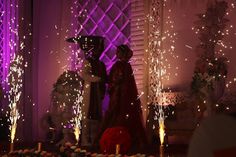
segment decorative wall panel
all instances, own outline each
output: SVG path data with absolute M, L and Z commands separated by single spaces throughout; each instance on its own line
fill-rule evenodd
M 4 15 L 4 3 L 3 5 L 4 0 L 0 0 L 0 80 L 2 84 L 2 82 L 4 77 L 3 76 L 3 61 L 4 57 L 3 50 L 4 46 L 3 42 L 4 38 L 3 40 L 4 34 L 4 29 L 3 25 L 4 17 L 3 19 Z
M 89 0 L 85 2 L 84 0 L 78 0 L 78 11 L 79 15 L 78 19 L 79 23 L 79 29 L 76 35 L 97 35 L 105 37 L 105 50 L 100 58 L 106 65 L 109 70 L 115 60 L 115 56 L 116 46 L 123 44 L 128 44 L 130 41 L 130 18 L 131 4 L 129 0 L 105 0 L 107 1 L 99 0 Z
M 134 74 L 136 81 L 137 86 L 140 94 L 144 91 L 143 86 L 144 88 L 144 72 L 145 62 L 144 64 L 145 52 L 144 45 L 145 43 L 144 38 L 145 40 L 144 33 L 145 17 L 144 6 L 144 2 L 141 0 L 131 0 L 131 48 L 134 52 L 131 63 L 134 70 Z

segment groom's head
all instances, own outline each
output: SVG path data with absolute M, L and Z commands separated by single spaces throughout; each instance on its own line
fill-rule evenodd
M 78 43 L 80 47 L 84 52 L 87 59 L 88 58 L 93 57 L 95 59 L 99 59 L 99 58 L 104 50 L 104 38 L 100 36 L 96 36 L 90 35 L 92 36 L 79 36 L 67 39 L 68 42 Z
M 104 38 L 100 36 L 82 36 L 80 39 L 80 48 L 85 51 L 88 55 L 91 55 L 86 57 L 91 57 L 95 59 L 99 59 L 99 58 L 103 52 L 104 50 Z

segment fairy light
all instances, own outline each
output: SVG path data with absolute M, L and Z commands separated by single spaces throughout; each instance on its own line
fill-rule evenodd
M 10 126 L 10 135 L 11 143 L 15 142 L 14 141 L 17 127 L 17 121 L 20 117 L 20 114 L 18 108 L 19 101 L 22 93 L 21 88 L 22 90 L 23 82 L 22 77 L 24 72 L 23 67 L 23 58 L 22 56 L 18 54 L 19 55 L 14 54 L 13 58 L 10 63 L 10 68 L 7 81 L 10 88 L 8 95 L 9 104 L 10 112 L 9 111 L 10 117 L 9 116 Z

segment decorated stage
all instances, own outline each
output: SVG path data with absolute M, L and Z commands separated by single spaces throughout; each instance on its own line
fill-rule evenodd
M 135 152 L 131 152 L 126 154 L 119 154 L 119 152 L 117 152 L 113 154 L 105 154 L 96 149 L 86 148 L 77 146 L 70 143 L 66 143 L 65 145 L 61 146 L 56 146 L 55 144 L 45 143 L 40 143 L 34 142 L 36 143 L 15 143 L 14 146 L 14 151 L 10 152 L 10 144 L 8 143 L 0 143 L 0 155 L 4 157 L 58 157 L 116 157 L 166 157 L 170 156 L 171 157 L 186 157 L 187 155 L 187 151 L 188 145 L 184 144 L 172 145 L 166 145 L 163 147 L 158 146 L 160 145 L 154 145 L 147 147 L 147 149 L 143 152 L 136 153 L 139 151 L 137 150 L 132 150 Z

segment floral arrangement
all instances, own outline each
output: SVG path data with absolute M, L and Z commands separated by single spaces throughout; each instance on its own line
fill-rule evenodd
M 62 157 L 82 157 L 91 156 L 91 153 L 86 151 L 86 150 L 81 149 L 76 145 L 74 145 L 69 142 L 65 143 L 64 145 L 60 146 L 59 151 L 59 156 Z
M 106 129 L 102 136 L 100 140 L 100 147 L 102 152 L 105 153 L 110 154 L 114 154 L 116 151 L 116 146 L 118 145 L 120 146 L 120 150 L 119 153 L 124 154 L 128 151 L 131 145 L 131 139 L 130 135 L 128 131 L 125 127 L 121 127 L 117 126 L 119 127 L 114 127 Z
M 23 150 L 16 150 L 12 152 L 11 152 L 8 154 L 3 155 L 3 157 L 58 157 L 55 154 L 47 152 L 48 151 L 38 151 L 34 149 L 25 149 Z
M 206 97 L 206 93 L 214 90 L 213 83 L 220 80 L 226 78 L 227 74 L 227 59 L 222 56 L 216 56 L 215 50 L 217 46 L 221 44 L 224 36 L 224 31 L 226 24 L 229 20 L 225 18 L 226 12 L 228 7 L 227 2 L 223 1 L 216 1 L 210 5 L 207 9 L 206 13 L 198 15 L 199 20 L 195 22 L 195 26 L 196 34 L 199 34 L 199 38 L 200 42 L 196 49 L 196 53 L 199 59 L 196 61 L 194 73 L 193 78 L 191 85 L 192 90 L 193 94 L 197 96 L 198 98 L 202 99 Z
M 153 156 L 148 156 L 144 154 L 140 154 L 140 153 L 134 155 L 130 155 L 112 154 L 107 154 L 95 153 L 89 152 L 85 150 L 80 148 L 76 145 L 72 145 L 72 144 L 68 142 L 59 147 L 59 152 L 51 153 L 53 152 L 42 151 L 38 151 L 34 149 L 15 150 L 15 151 L 9 153 L 2 156 L 3 157 L 155 157 Z

